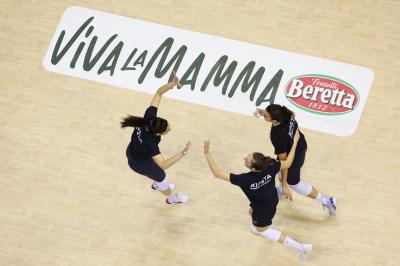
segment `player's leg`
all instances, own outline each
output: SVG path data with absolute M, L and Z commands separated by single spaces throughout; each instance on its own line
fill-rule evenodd
M 325 195 L 322 193 L 318 192 L 316 188 L 310 184 L 301 180 L 300 179 L 300 169 L 289 169 L 288 174 L 287 182 L 291 188 L 298 193 L 318 201 L 322 204 L 323 207 L 328 209 L 330 215 L 336 215 L 336 200 L 334 197 Z
M 251 213 L 254 227 L 251 230 L 251 232 L 259 236 L 263 237 L 272 241 L 281 243 L 288 247 L 295 249 L 298 251 L 300 259 L 304 260 L 308 257 L 311 252 L 312 248 L 312 244 L 304 244 L 297 241 L 288 236 L 284 235 L 279 229 L 272 227 L 272 219 L 276 211 L 276 206 L 274 207 L 258 208 L 254 209 L 250 208 L 249 213 Z

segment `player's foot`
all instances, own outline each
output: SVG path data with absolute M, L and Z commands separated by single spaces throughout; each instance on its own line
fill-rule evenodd
M 309 256 L 311 254 L 312 248 L 312 244 L 302 244 L 303 248 L 300 252 L 299 250 L 299 259 L 302 260 L 306 260 Z
M 151 186 L 152 190 L 158 191 L 159 190 L 156 184 L 154 182 Z M 174 185 L 176 184 L 169 184 L 169 188 L 172 190 L 174 190 L 176 186 Z
M 260 232 L 253 226 L 250 231 L 252 231 L 250 232 L 256 235 L 260 235 Z
M 328 209 L 330 215 L 332 216 L 336 214 L 336 199 L 333 197 L 329 197 L 327 200 L 327 204 L 322 204 L 323 207 Z
M 174 201 L 170 202 L 167 197 L 166 202 L 168 204 L 180 204 L 184 203 L 188 200 L 188 196 L 183 194 L 175 193 Z

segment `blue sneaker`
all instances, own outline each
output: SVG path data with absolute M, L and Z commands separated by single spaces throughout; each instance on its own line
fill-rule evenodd
M 332 216 L 336 214 L 336 199 L 333 197 L 329 197 L 327 201 L 327 204 L 322 204 L 323 207 L 328 209 L 330 215 Z

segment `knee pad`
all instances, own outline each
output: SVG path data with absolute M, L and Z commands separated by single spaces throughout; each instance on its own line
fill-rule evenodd
M 155 182 L 158 189 L 158 190 L 163 191 L 168 190 L 169 188 L 168 177 L 166 176 L 162 182 Z
M 281 235 L 281 232 L 279 230 L 269 227 L 266 231 L 260 232 L 257 233 L 257 234 L 266 238 L 273 241 L 278 241 Z M 255 227 L 254 230 L 256 230 Z
M 279 179 L 280 183 L 276 188 L 277 190 L 278 196 L 281 195 L 283 195 L 282 188 L 282 183 L 281 185 L 282 179 L 281 172 L 279 171 L 276 175 L 277 178 Z
M 280 170 L 276 175 L 276 176 L 279 180 L 281 183 L 282 179 L 281 172 Z
M 276 186 L 278 196 L 284 195 L 283 194 L 282 187 L 281 183 L 277 188 Z
M 289 185 L 293 190 L 300 194 L 307 196 L 311 193 L 312 189 L 312 185 L 302 181 L 301 180 L 298 184 L 294 185 Z

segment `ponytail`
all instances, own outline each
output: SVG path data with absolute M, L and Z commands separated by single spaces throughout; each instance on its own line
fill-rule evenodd
M 282 106 L 283 122 L 288 124 L 290 122 L 292 115 L 293 117 L 293 112 L 289 110 L 289 109 L 284 106 Z
M 141 117 L 129 115 L 122 119 L 124 120 L 120 122 L 121 128 L 132 127 L 143 127 L 147 125 L 147 121 Z
M 156 117 L 156 118 L 149 121 L 141 117 L 129 115 L 124 118 L 123 119 L 120 123 L 121 128 L 130 127 L 147 127 L 150 132 L 154 134 L 160 134 L 166 131 L 168 126 L 168 121 L 162 118 Z
M 268 156 L 264 156 L 262 153 L 256 152 L 254 153 L 253 154 L 253 159 L 252 168 L 253 168 L 258 171 L 265 172 L 270 165 L 272 164 L 273 160 L 273 159 Z

